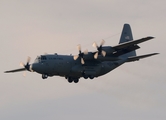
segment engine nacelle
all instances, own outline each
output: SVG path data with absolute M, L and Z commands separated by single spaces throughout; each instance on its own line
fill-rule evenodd
M 83 56 L 84 60 L 93 60 L 94 58 L 94 54 L 91 52 L 87 52 L 89 53 Z

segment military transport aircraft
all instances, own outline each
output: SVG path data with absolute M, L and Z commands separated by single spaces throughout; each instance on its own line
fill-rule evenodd
M 119 44 L 115 46 L 103 46 L 105 42 L 103 39 L 99 47 L 96 43 L 93 43 L 93 47 L 97 48 L 96 52 L 88 52 L 87 50 L 83 52 L 81 50 L 81 46 L 79 45 L 77 46 L 79 51 L 79 54 L 74 56 L 70 55 L 66 55 L 50 54 L 42 55 L 37 57 L 34 63 L 30 64 L 30 57 L 28 57 L 26 65 L 22 63 L 23 67 L 23 68 L 13 70 L 9 71 L 5 71 L 5 73 L 24 71 L 27 70 L 31 72 L 36 72 L 42 75 L 42 78 L 45 79 L 48 77 L 54 76 L 58 76 L 65 77 L 68 81 L 69 83 L 73 82 L 78 83 L 80 78 L 82 77 L 86 79 L 90 78 L 91 79 L 104 75 L 126 62 L 138 61 L 140 59 L 152 56 L 158 54 L 158 53 L 147 54 L 145 55 L 136 56 L 136 50 L 140 48 L 138 44 L 152 39 L 155 37 L 146 37 L 141 39 L 135 40 L 133 40 L 132 32 L 129 24 L 124 24 L 120 39 Z

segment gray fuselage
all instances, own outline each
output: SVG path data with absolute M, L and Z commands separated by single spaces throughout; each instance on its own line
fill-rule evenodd
M 125 62 L 127 60 L 123 59 L 116 61 L 103 61 L 95 60 L 85 61 L 86 63 L 85 65 L 81 64 L 80 60 L 79 59 L 75 60 L 74 61 L 73 56 L 69 55 L 60 55 L 54 54 L 56 55 L 44 55 L 36 58 L 35 63 L 32 64 L 32 69 L 36 72 L 42 74 L 49 75 L 47 76 L 52 76 L 56 75 L 66 77 L 71 77 L 78 78 L 86 76 L 90 76 L 97 77 L 105 74 L 109 72 Z

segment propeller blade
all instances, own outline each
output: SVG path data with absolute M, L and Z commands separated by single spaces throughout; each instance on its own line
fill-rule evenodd
M 98 46 L 96 42 L 94 42 L 92 46 L 96 48 L 98 48 Z
M 86 49 L 84 52 L 85 56 L 86 55 L 88 54 L 88 50 Z
M 105 42 L 102 38 L 102 40 L 100 46 L 103 46 Z
M 106 55 L 106 53 L 103 49 L 102 51 L 102 56 L 105 57 Z
M 23 67 L 26 65 L 22 62 L 20 62 L 20 66 Z
M 101 53 L 104 58 L 106 56 L 106 52 L 103 50 L 101 49 L 103 49 L 102 46 L 104 45 L 105 41 L 103 38 L 102 40 L 99 47 L 97 45 L 94 41 L 93 46 L 94 47 L 96 47 L 98 51 L 98 52 L 95 53 L 94 58 L 97 59 L 99 54 L 101 55 Z
M 80 52 L 81 50 L 81 45 L 79 45 L 81 44 L 77 45 L 77 48 Z
M 28 55 L 27 62 L 28 63 L 29 63 L 31 59 Z
M 83 52 L 81 52 L 81 45 L 79 45 L 81 44 L 77 45 L 77 49 L 79 50 L 79 54 L 74 56 L 73 57 L 74 60 L 77 60 L 79 57 L 81 59 L 81 63 L 84 64 L 85 64 L 83 57 L 85 54 L 88 54 L 88 50 L 86 50 Z
M 98 57 L 98 52 L 96 52 L 94 56 L 95 59 L 99 58 Z
M 24 72 L 23 75 L 23 77 L 26 77 L 26 72 Z
M 29 56 L 27 59 L 27 63 L 25 64 L 22 62 L 20 62 L 20 66 L 24 67 L 22 68 L 8 71 L 5 71 L 5 73 L 16 72 L 28 70 L 28 71 L 33 72 L 32 67 L 33 66 L 29 64 L 31 58 Z
M 84 64 L 85 64 L 84 60 L 85 59 L 81 58 L 81 63 Z
M 79 56 L 77 55 L 76 55 L 72 57 L 74 58 L 72 59 L 77 60 Z

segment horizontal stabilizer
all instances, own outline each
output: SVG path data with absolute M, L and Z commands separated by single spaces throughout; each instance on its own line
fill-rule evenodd
M 21 69 L 17 69 L 9 71 L 5 71 L 4 73 L 8 73 L 15 72 L 25 71 L 27 69 L 25 68 L 19 68 Z
M 160 53 L 151 53 L 153 54 L 148 54 L 139 56 L 129 57 L 127 61 L 125 62 L 139 61 L 137 60 L 141 59 L 155 55 L 159 54 Z

